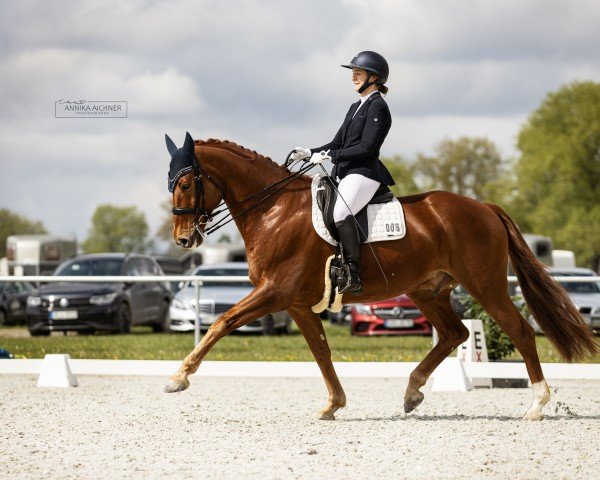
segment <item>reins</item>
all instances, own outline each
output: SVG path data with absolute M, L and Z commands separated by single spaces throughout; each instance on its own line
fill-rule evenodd
M 218 221 L 216 224 L 199 233 L 205 237 L 229 223 L 254 208 L 290 183 L 297 178 L 307 172 L 315 166 L 313 164 L 309 164 L 302 167 L 301 169 L 285 178 L 267 186 L 246 198 L 238 202 L 235 206 L 237 206 L 273 187 L 281 185 L 251 205 L 235 215 L 229 213 Z M 227 209 L 223 209 L 211 215 L 215 216 Z M 221 204 L 215 208 L 218 208 L 223 204 Z

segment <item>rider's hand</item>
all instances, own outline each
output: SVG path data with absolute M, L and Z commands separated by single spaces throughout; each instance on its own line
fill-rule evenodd
M 294 151 L 291 153 L 289 158 L 293 161 L 297 161 L 306 159 L 310 157 L 311 153 L 310 149 L 301 147 L 295 147 Z
M 316 152 L 312 155 L 310 159 L 310 163 L 315 164 L 322 164 L 324 161 L 331 160 L 331 156 L 329 154 L 329 150 L 326 151 Z

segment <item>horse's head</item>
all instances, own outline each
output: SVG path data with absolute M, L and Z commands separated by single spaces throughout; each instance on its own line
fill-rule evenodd
M 207 223 L 212 219 L 211 213 L 219 204 L 224 197 L 223 192 L 209 175 L 203 171 L 195 156 L 195 144 L 190 134 L 187 131 L 183 147 L 177 148 L 174 142 L 165 134 L 167 148 L 171 156 L 168 178 L 168 187 L 173 196 L 173 236 L 177 245 L 186 248 L 191 248 L 195 245 L 202 245 L 203 235 Z

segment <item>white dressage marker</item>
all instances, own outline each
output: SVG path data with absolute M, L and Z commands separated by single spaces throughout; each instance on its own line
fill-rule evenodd
M 469 332 L 469 338 L 457 348 L 457 357 L 466 363 L 477 362 L 489 362 L 488 357 L 484 330 L 482 320 L 478 319 L 461 320 Z M 474 387 L 487 387 L 492 388 L 492 380 L 488 377 L 469 377 L 470 380 Z
M 448 357 L 441 363 L 433 373 L 434 379 L 431 390 L 432 392 L 453 391 L 469 391 L 474 388 L 466 374 L 462 360 L 456 357 Z
M 78 387 L 78 382 L 76 376 L 71 371 L 69 364 L 70 355 L 66 354 L 46 354 L 43 361 L 40 374 L 37 385 L 39 387 L 60 387 L 64 388 L 71 387 Z

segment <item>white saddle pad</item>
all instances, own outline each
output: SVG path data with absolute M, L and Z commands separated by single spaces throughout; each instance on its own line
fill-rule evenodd
M 369 233 L 367 243 L 389 240 L 395 240 L 404 237 L 406 230 L 405 221 L 402 206 L 396 197 L 392 202 L 381 204 L 368 205 L 367 210 Z M 321 174 L 316 174 L 313 178 L 311 186 L 312 198 L 312 220 L 314 228 L 320 237 L 332 245 L 336 245 L 337 243 L 330 234 L 325 225 L 322 213 L 317 205 L 316 195 Z

